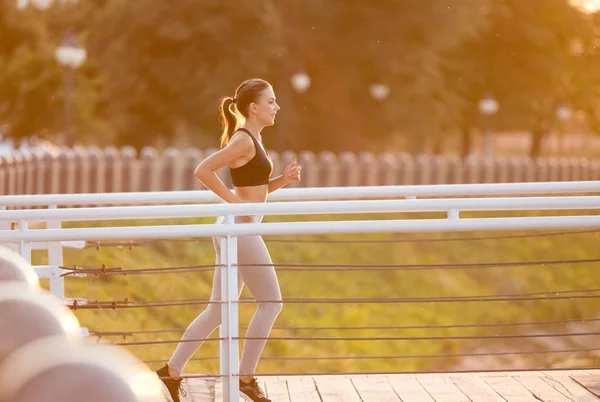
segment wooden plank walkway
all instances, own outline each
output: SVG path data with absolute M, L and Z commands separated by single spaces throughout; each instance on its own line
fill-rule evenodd
M 480 402 L 587 402 L 600 401 L 600 369 L 598 370 L 578 370 L 462 373 L 426 374 L 356 375 L 293 376 L 281 377 L 257 377 L 258 382 L 273 402 Z M 187 395 L 181 402 L 222 402 L 222 383 L 213 379 L 187 379 L 183 381 Z

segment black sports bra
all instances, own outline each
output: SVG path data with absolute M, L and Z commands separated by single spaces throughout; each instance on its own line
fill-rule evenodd
M 242 131 L 247 133 L 251 138 L 254 143 L 256 149 L 255 156 L 245 164 L 236 168 L 230 168 L 230 172 L 233 184 L 236 187 L 241 187 L 254 186 L 268 184 L 273 168 L 272 162 L 266 151 L 258 143 L 257 139 L 246 129 L 241 128 L 236 131 Z

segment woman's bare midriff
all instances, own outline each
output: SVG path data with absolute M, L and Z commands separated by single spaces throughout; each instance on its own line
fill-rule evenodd
M 234 192 L 239 198 L 248 202 L 257 203 L 262 203 L 266 202 L 268 193 L 268 185 L 267 184 L 263 185 L 247 187 L 234 187 Z

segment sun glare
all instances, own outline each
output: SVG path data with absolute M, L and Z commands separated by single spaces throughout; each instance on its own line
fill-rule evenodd
M 570 0 L 571 4 L 576 7 L 587 13 L 592 13 L 596 12 L 600 10 L 600 0 Z

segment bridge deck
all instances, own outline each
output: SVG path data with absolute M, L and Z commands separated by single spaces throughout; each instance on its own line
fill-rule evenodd
M 532 371 L 425 374 L 363 375 L 345 375 L 258 377 L 259 383 L 273 402 L 454 402 L 502 401 L 513 402 L 537 402 L 541 401 L 564 402 L 585 402 L 600 401 L 600 370 L 589 370 Z M 202 402 L 222 401 L 222 387 L 220 381 L 193 378 L 184 380 L 184 387 L 188 395 L 181 401 Z

